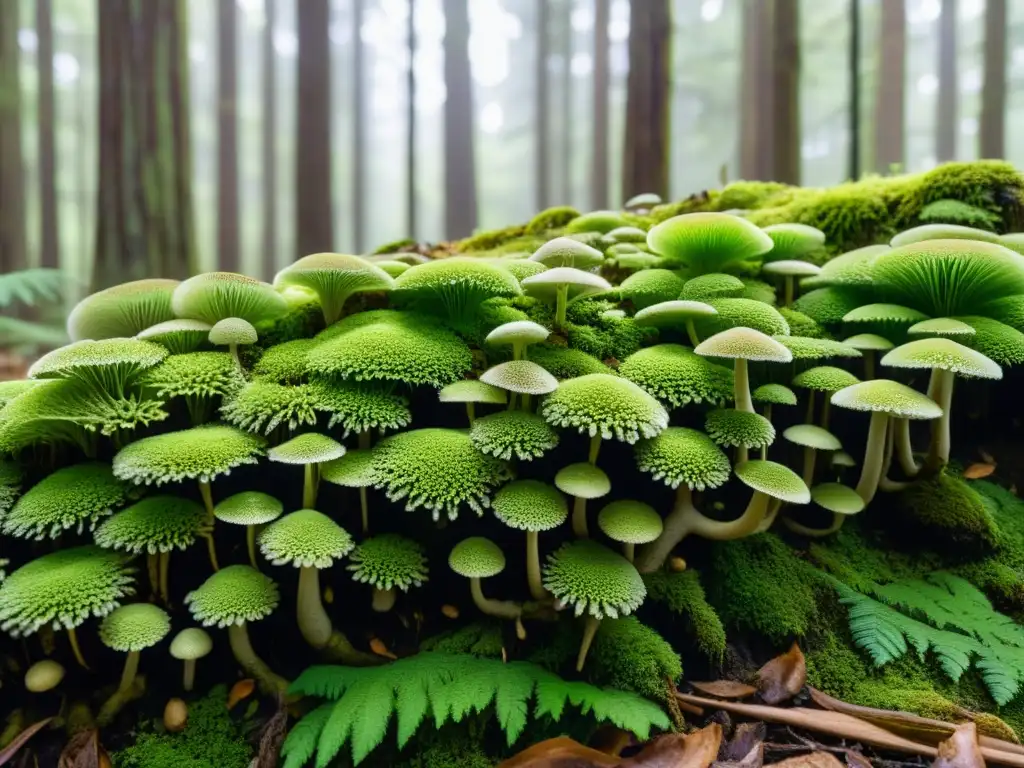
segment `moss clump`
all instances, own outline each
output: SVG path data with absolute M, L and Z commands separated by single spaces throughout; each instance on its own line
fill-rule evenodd
M 451 631 L 442 633 L 425 639 L 420 646 L 421 651 L 433 651 L 442 653 L 465 654 L 488 658 L 501 658 L 504 645 L 501 625 L 497 622 L 480 620 Z
M 552 344 L 531 345 L 527 354 L 528 358 L 539 365 L 560 380 L 595 373 L 610 373 L 610 369 L 600 360 L 578 349 L 573 349 Z
M 782 307 L 777 309 L 789 325 L 791 335 L 809 338 L 832 338 L 825 328 L 814 319 L 802 312 L 788 307 Z
M 650 329 L 639 326 L 630 318 L 603 320 L 601 326 L 577 325 L 569 324 L 567 329 L 569 346 L 600 360 L 623 360 L 634 353 L 656 333 Z
M 389 254 L 407 250 L 417 245 L 416 240 L 409 238 L 395 240 L 384 244 L 372 251 L 372 255 Z
M 927 224 L 936 223 L 942 223 L 966 226 L 989 230 L 995 229 L 1000 223 L 999 216 L 981 208 L 957 200 L 944 199 L 931 202 L 923 208 L 919 215 L 920 221 Z
M 835 325 L 841 323 L 845 315 L 863 303 L 855 294 L 832 287 L 827 287 L 813 290 L 799 297 L 794 303 L 793 308 L 821 325 Z
M 580 216 L 580 211 L 570 206 L 557 206 L 544 209 L 526 224 L 524 232 L 528 234 L 542 234 L 550 230 L 564 227 L 572 220 Z
M 455 244 L 455 250 L 461 253 L 465 253 L 481 251 L 489 251 L 513 241 L 526 233 L 526 225 L 515 225 L 497 229 L 480 232 L 462 240 Z
M 860 654 L 831 631 L 826 631 L 818 641 L 805 654 L 808 684 L 830 695 L 848 702 L 853 697 L 857 688 L 869 675 L 869 667 Z
M 974 551 L 989 551 L 997 544 L 998 532 L 992 517 L 978 493 L 962 480 L 946 474 L 941 474 L 932 478 L 915 483 L 901 494 L 902 507 L 911 523 L 910 536 L 917 540 L 925 538 L 929 545 L 941 551 L 962 552 L 965 548 Z
M 596 636 L 588 656 L 587 672 L 592 681 L 598 685 L 634 691 L 654 700 L 665 700 L 667 691 L 666 679 L 676 682 L 681 676 L 683 671 L 680 657 L 660 634 L 633 617 L 627 617 L 617 620 L 603 622 Z
M 396 764 L 394 768 L 492 768 L 499 758 L 489 755 L 484 751 L 479 737 L 474 737 L 473 732 L 465 729 L 456 732 L 455 728 L 446 728 L 436 734 L 425 746 L 421 740 L 416 746 L 417 754 L 404 761 Z
M 662 571 L 643 575 L 651 600 L 664 604 L 669 610 L 683 618 L 688 633 L 692 636 L 697 647 L 712 661 L 721 662 L 726 649 L 726 633 L 720 618 L 714 608 L 709 604 L 698 573 L 692 569 L 677 573 Z
M 774 207 L 784 203 L 790 198 L 793 188 L 779 182 L 749 181 L 738 181 L 730 184 L 722 189 L 715 203 L 715 208 L 720 211 L 737 209 L 744 210 L 767 207 Z

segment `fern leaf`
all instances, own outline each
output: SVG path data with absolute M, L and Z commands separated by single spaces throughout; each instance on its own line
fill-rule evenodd
M 532 670 L 533 666 L 522 662 L 514 662 L 506 665 L 506 672 L 500 677 L 495 699 L 496 711 L 499 723 L 506 733 L 507 743 L 510 747 L 518 739 L 526 725 L 529 701 L 532 696 L 535 685 L 535 675 Z
M 59 299 L 68 282 L 66 276 L 58 270 L 47 268 L 35 268 L 16 271 L 0 275 L 0 308 L 18 302 L 33 306 L 41 301 L 54 301 Z
M 336 702 L 320 737 L 317 748 L 317 768 L 326 768 L 350 738 L 354 765 L 359 763 L 384 738 L 393 708 L 393 689 L 389 686 L 382 686 L 378 675 L 363 675 L 347 689 L 344 696 Z
M 316 750 L 319 738 L 334 707 L 334 702 L 327 702 L 301 718 L 289 732 L 282 746 L 281 755 L 284 759 L 283 768 L 302 768 L 313 755 Z
M 430 706 L 431 698 L 442 684 L 451 680 L 452 674 L 449 665 L 430 658 L 434 654 L 424 654 L 409 660 L 409 665 L 416 659 L 427 662 L 418 664 L 412 671 L 404 670 L 395 674 L 395 707 L 397 718 L 397 736 L 399 749 L 403 748 L 415 733 L 425 717 Z
M 891 613 L 899 614 L 886 606 L 851 590 L 842 586 L 839 590 L 841 596 L 840 602 L 849 607 L 849 622 L 851 634 L 855 644 L 867 652 L 877 667 L 902 656 L 909 650 L 901 629 L 891 621 Z
M 449 682 L 439 687 L 436 695 L 435 710 L 435 723 L 439 709 L 455 722 L 459 722 L 472 712 L 483 712 L 493 701 L 506 665 L 498 662 L 470 657 L 464 657 L 464 667 L 454 674 Z
M 634 733 L 640 741 L 646 741 L 649 737 L 652 726 L 666 731 L 671 728 L 671 724 L 666 714 L 658 705 L 634 693 L 613 689 L 602 689 L 590 686 L 586 694 L 585 710 L 593 715 L 596 720 L 610 722 L 622 729 Z
M 1024 660 L 1018 659 L 1015 665 L 997 657 L 988 649 L 983 649 L 976 665 L 993 699 L 999 706 L 1003 706 L 1011 701 L 1020 691 L 1021 664 Z
M 536 701 L 534 717 L 538 718 L 548 715 L 555 721 L 559 721 L 564 711 L 567 697 L 566 682 L 556 675 L 548 673 L 538 677 L 536 685 Z
M 366 670 L 362 668 L 339 666 L 323 666 L 311 666 L 303 671 L 291 684 L 289 688 L 289 694 L 313 696 L 330 699 L 337 699 L 341 698 L 349 686 L 362 677 Z

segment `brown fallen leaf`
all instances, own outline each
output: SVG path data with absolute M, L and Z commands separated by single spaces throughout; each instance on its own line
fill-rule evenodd
M 966 468 L 963 472 L 964 479 L 979 479 L 987 477 L 993 474 L 996 469 L 996 465 L 991 463 L 973 463 Z
M 55 718 L 49 717 L 32 724 L 23 730 L 2 750 L 0 750 L 0 766 L 6 765 L 33 736 L 49 724 Z
M 248 678 L 237 681 L 231 688 L 227 701 L 227 709 L 230 710 L 241 701 L 251 696 L 255 689 L 255 680 Z
M 717 680 L 719 681 L 701 682 L 690 682 L 690 685 L 695 689 L 701 692 L 718 698 L 729 699 L 740 699 L 747 698 L 757 693 L 757 689 L 752 686 L 740 682 L 725 680 Z
M 97 729 L 93 728 L 79 731 L 72 735 L 62 751 L 58 761 L 58 768 L 110 768 L 111 764 L 110 758 L 99 740 L 99 735 Z
M 668 734 L 657 737 L 635 756 L 621 762 L 621 768 L 708 768 L 716 760 L 722 741 L 722 729 L 718 723 L 711 723 L 705 727 L 689 734 Z
M 500 763 L 497 768 L 546 768 L 570 765 L 574 768 L 617 768 L 621 763 L 620 759 L 583 745 L 568 737 L 563 736 L 547 740 L 536 744 Z
M 845 754 L 846 762 L 848 768 L 873 768 L 873 764 L 862 754 L 852 749 L 848 749 Z
M 932 764 L 932 768 L 985 768 L 985 761 L 978 743 L 976 726 L 972 721 L 957 726 L 953 734 L 938 745 L 938 753 Z
M 764 757 L 764 749 L 763 742 L 766 735 L 766 725 L 762 722 L 745 722 L 738 725 L 731 740 L 720 749 L 718 759 L 714 765 L 718 768 L 762 768 Z
M 843 768 L 842 764 L 835 756 L 828 752 L 820 751 L 815 751 L 808 753 L 799 755 L 788 758 L 776 763 L 772 764 L 773 768 L 777 766 L 780 768 Z
M 441 607 L 441 611 L 444 616 L 450 619 L 457 619 L 459 616 L 459 609 L 455 606 L 450 604 L 446 604 Z
M 396 660 L 398 657 L 388 649 L 385 643 L 378 638 L 374 637 L 370 641 L 369 645 L 372 652 L 379 656 L 393 660 Z
M 805 658 L 795 641 L 790 650 L 766 663 L 758 672 L 758 689 L 763 700 L 769 704 L 777 704 L 787 701 L 800 692 L 806 682 L 806 667 Z
M 634 741 L 633 733 L 613 725 L 605 725 L 598 728 L 590 738 L 588 746 L 599 751 L 612 756 L 620 756 L 622 751 Z

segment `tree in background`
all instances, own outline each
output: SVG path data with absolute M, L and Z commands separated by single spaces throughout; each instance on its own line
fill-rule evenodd
M 352 43 L 352 73 L 353 81 L 352 100 L 352 171 L 351 175 L 352 191 L 352 229 L 357 251 L 365 248 L 365 231 L 367 191 L 366 187 L 367 147 L 365 130 L 366 120 L 366 96 L 365 89 L 366 67 L 366 48 L 359 32 L 362 28 L 366 6 L 365 0 L 354 0 L 352 7 L 352 27 L 354 31 Z
M 224 271 L 240 271 L 238 163 L 237 92 L 237 8 L 235 0 L 218 0 L 217 9 L 217 105 L 218 127 L 217 182 L 217 266 Z
M 672 23 L 669 0 L 649 0 L 642 3 L 632 3 L 630 7 L 629 68 L 627 87 L 626 122 L 622 190 L 623 200 L 642 192 L 653 192 L 665 198 L 668 194 L 670 107 L 671 84 L 670 80 Z
M 1005 150 L 1005 118 L 1007 94 L 1006 79 L 1007 23 L 1007 0 L 987 0 L 985 8 L 984 57 L 984 68 L 980 122 L 980 158 L 1003 158 Z
M 277 0 L 264 0 L 265 23 L 261 40 L 262 66 L 261 96 L 262 100 L 261 145 L 262 198 L 261 202 L 262 238 L 262 273 L 265 280 L 272 279 L 277 270 L 278 229 L 277 224 L 277 135 L 276 130 L 277 98 L 277 59 L 274 47 L 274 38 L 277 14 Z
M 415 0 L 408 0 L 406 39 L 409 61 L 406 79 L 406 201 L 406 236 L 415 239 L 417 230 L 417 193 L 418 189 L 416 144 L 417 138 L 417 90 L 415 66 L 417 42 L 416 37 L 416 25 Z
M 936 159 L 941 162 L 955 159 L 957 134 L 959 129 L 958 112 L 958 101 L 959 85 L 957 75 L 957 0 L 942 0 L 941 11 L 938 21 L 938 78 L 936 126 Z
M 740 162 L 739 173 L 742 179 L 771 179 L 773 170 L 771 161 L 773 124 L 769 117 L 772 113 L 773 85 L 771 81 L 772 39 L 772 1 L 746 0 L 743 5 L 741 65 L 739 103 L 740 125 Z
M 550 92 L 550 75 L 548 68 L 550 57 L 550 41 L 552 18 L 552 8 L 550 0 L 536 0 L 536 53 L 534 62 L 535 70 L 534 146 L 535 160 L 535 208 L 539 211 L 550 207 L 550 159 L 549 144 L 552 140 L 551 127 Z
M 52 0 L 36 0 L 36 18 L 38 78 L 37 132 L 38 140 L 40 191 L 40 265 L 49 268 L 59 268 L 59 227 L 56 185 L 56 169 L 53 60 L 54 54 Z
M 590 181 L 591 207 L 595 209 L 601 209 L 609 207 L 609 92 L 610 84 L 608 27 L 610 19 L 610 0 L 594 0 L 593 77 L 593 108 L 592 121 L 593 139 L 591 149 L 591 177 Z
M 770 179 L 791 184 L 800 184 L 801 154 L 799 94 L 800 60 L 798 0 L 774 0 L 774 12 L 772 22 L 772 38 L 773 42 L 772 69 L 773 109 L 771 113 L 773 125 L 772 136 L 772 159 L 774 166 Z
M 906 12 L 904 0 L 889 0 L 881 5 L 880 24 L 880 58 L 875 107 L 875 128 L 874 167 L 878 173 L 887 173 L 891 166 L 904 163 L 904 127 L 905 123 L 904 86 L 906 71 Z
M 22 154 L 19 65 L 18 32 L 18 2 L 0 2 L 0 273 L 13 271 L 26 266 L 26 239 L 23 197 L 25 193 Z
M 476 228 L 478 215 L 477 210 L 476 179 L 474 148 L 474 104 L 468 51 L 470 30 L 468 11 L 468 0 L 444 0 L 445 24 L 444 47 L 444 78 L 447 95 L 444 106 L 445 208 L 445 232 L 447 237 L 454 238 L 468 236 Z

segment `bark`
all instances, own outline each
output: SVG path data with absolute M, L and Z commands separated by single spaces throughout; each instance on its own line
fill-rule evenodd
M 798 0 L 775 0 L 775 9 L 773 21 L 773 97 L 774 101 L 773 118 L 773 144 L 774 180 L 796 185 L 800 184 L 800 130 L 799 85 L 800 62 Z
M 648 2 L 631 4 L 626 112 L 630 119 L 626 121 L 622 195 L 624 200 L 643 192 L 654 192 L 666 200 L 668 196 L 669 141 L 670 122 L 671 14 L 668 0 L 649 0 Z
M 941 162 L 955 159 L 958 128 L 957 112 L 958 108 L 957 53 L 957 0 L 942 0 L 939 20 L 938 71 L 938 85 L 936 123 L 936 159 Z
M 217 166 L 217 267 L 223 271 L 236 272 L 240 270 L 238 175 L 237 86 L 237 13 L 235 0 L 217 0 L 217 33 L 218 37 L 217 76 L 218 153 Z
M 906 72 L 906 13 L 904 0 L 888 0 L 881 4 L 880 55 L 879 71 L 877 83 L 874 122 L 874 168 L 879 173 L 887 173 L 892 165 L 904 163 L 904 132 L 905 114 L 904 87 Z
M 610 43 L 608 32 L 610 13 L 610 0 L 595 0 L 593 67 L 593 103 L 592 126 L 593 135 L 591 165 L 591 206 L 594 210 L 607 208 L 609 204 L 609 98 L 610 79 L 609 54 Z
M 264 280 L 272 280 L 277 270 L 277 258 L 278 232 L 276 210 L 277 188 L 277 150 L 276 117 L 278 111 L 277 82 L 277 58 L 274 46 L 274 36 L 277 13 L 277 0 L 264 0 L 265 24 L 262 39 L 262 62 L 263 66 L 261 88 L 263 107 L 261 126 L 262 216 L 262 271 Z
M 446 27 L 444 42 L 444 76 L 447 94 L 444 113 L 445 185 L 445 235 L 452 239 L 468 236 L 477 226 L 477 204 L 474 147 L 474 116 L 472 86 L 468 49 L 470 30 L 468 11 L 468 0 L 444 0 Z
M 175 0 L 105 0 L 97 4 L 100 95 L 99 130 L 98 216 L 92 290 L 98 290 L 126 280 L 150 277 L 184 278 L 196 271 L 195 244 L 190 171 L 191 163 L 188 123 L 188 74 L 185 5 Z
M 560 101 L 559 168 L 561 198 L 559 202 L 567 205 L 573 198 L 572 169 L 572 160 L 574 144 L 572 86 L 571 59 L 573 54 L 572 45 L 573 36 L 571 22 L 573 0 L 563 0 L 559 17 L 556 38 L 559 54 L 562 62 L 560 92 Z
M 848 179 L 853 180 L 859 179 L 861 166 L 860 151 L 860 127 L 861 123 L 860 92 L 859 84 L 860 78 L 860 40 L 861 36 L 860 21 L 860 0 L 850 0 L 850 32 L 848 65 L 849 69 L 849 116 Z
M 985 10 L 984 69 L 980 123 L 980 158 L 1003 158 L 1005 153 L 1005 115 L 1007 95 L 1006 76 L 1006 47 L 1007 5 L 1006 0 L 987 0 Z
M 366 50 L 359 31 L 362 27 L 365 10 L 365 0 L 353 0 L 353 28 L 354 32 L 352 69 L 353 75 L 353 140 L 352 183 L 353 211 L 352 232 L 356 250 L 362 252 L 365 248 L 366 192 L 366 129 L 365 64 Z
M 296 220 L 296 246 L 298 256 L 331 250 L 333 241 L 333 214 L 331 180 L 331 157 L 330 113 L 331 97 L 329 23 L 329 0 L 304 0 L 296 4 L 298 40 L 297 85 Z
M 406 191 L 406 236 L 415 239 L 417 228 L 417 163 L 416 142 L 417 132 L 415 60 L 416 49 L 415 10 L 415 0 L 409 0 L 406 35 L 409 58 L 409 68 L 407 72 L 407 109 L 406 154 L 407 168 Z
M 26 239 L 23 197 L 25 193 L 21 129 L 21 89 L 18 70 L 19 58 L 17 34 L 19 26 L 18 2 L 0 2 L 0 274 L 26 267 Z
M 535 60 L 535 208 L 539 211 L 550 207 L 550 163 L 549 142 L 551 135 L 550 93 L 548 67 L 550 55 L 550 41 L 551 11 L 550 0 L 536 0 L 536 20 L 537 46 Z
M 41 246 L 41 267 L 59 268 L 59 228 L 56 192 L 56 161 L 54 127 L 54 102 L 52 0 L 36 0 L 36 28 L 38 43 L 37 53 L 38 67 L 38 113 L 37 122 L 39 159 Z
M 742 25 L 742 49 L 740 87 L 740 123 L 739 174 L 741 178 L 749 180 L 762 180 L 772 178 L 772 145 L 773 125 L 770 119 L 774 95 L 769 76 L 771 65 L 771 35 L 772 3 L 761 0 L 746 0 L 743 6 Z

